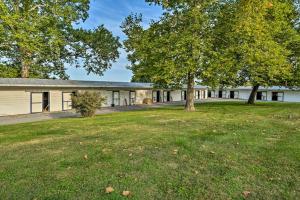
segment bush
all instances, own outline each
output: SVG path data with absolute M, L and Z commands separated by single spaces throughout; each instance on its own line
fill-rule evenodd
M 143 104 L 151 105 L 153 102 L 151 98 L 147 98 L 143 99 Z
M 101 97 L 100 93 L 98 92 L 91 92 L 85 91 L 87 92 L 79 93 L 78 93 L 72 96 L 72 104 L 75 109 L 77 113 L 79 113 L 84 117 L 90 117 L 94 116 L 97 109 L 101 108 L 102 104 L 105 100 L 105 98 Z

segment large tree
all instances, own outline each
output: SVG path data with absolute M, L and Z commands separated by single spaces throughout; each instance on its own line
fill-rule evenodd
M 104 71 L 110 67 L 112 62 L 119 56 L 118 49 L 120 45 L 117 38 L 105 28 L 102 25 L 93 30 L 75 29 L 74 24 L 87 20 L 90 0 L 63 0 L 59 1 L 47 0 L 0 0 L 0 67 L 2 64 L 2 72 L 6 67 L 12 71 L 19 69 L 18 75 L 23 78 L 34 77 L 41 77 L 46 78 L 50 76 L 57 76 L 61 78 L 68 78 L 65 72 L 67 66 L 84 67 L 88 73 L 93 73 L 101 75 Z
M 124 44 L 128 53 L 128 58 L 131 63 L 129 67 L 133 72 L 136 79 L 149 79 L 156 84 L 161 86 L 177 88 L 185 84 L 187 85 L 187 99 L 185 107 L 187 111 L 194 111 L 194 88 L 195 80 L 201 78 L 206 65 L 205 59 L 207 54 L 210 50 L 210 31 L 211 27 L 210 14 L 211 1 L 200 1 L 196 0 L 186 1 L 169 1 L 147 1 L 163 5 L 165 11 L 162 17 L 157 21 L 151 23 L 149 28 L 144 29 L 141 23 L 143 17 L 136 15 L 132 15 L 126 18 L 122 25 L 123 31 L 128 37 Z
M 218 59 L 213 60 L 214 65 L 210 66 L 214 76 L 219 78 L 219 84 L 230 86 L 251 85 L 253 89 L 248 101 L 249 104 L 253 104 L 258 90 L 260 86 L 271 86 L 275 85 L 282 86 L 290 86 L 296 83 L 297 77 L 295 74 L 299 74 L 299 50 L 300 42 L 299 33 L 297 30 L 297 23 L 299 23 L 299 13 L 295 1 L 289 0 L 285 1 L 273 0 L 224 0 L 220 7 L 220 11 L 216 21 L 217 22 L 214 28 L 214 49 L 217 54 Z

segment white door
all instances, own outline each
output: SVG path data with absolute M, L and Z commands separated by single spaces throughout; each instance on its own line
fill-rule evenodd
M 31 93 L 31 113 L 38 113 L 43 112 L 43 93 Z
M 72 101 L 71 99 L 72 93 L 68 93 L 64 92 L 63 95 L 63 110 L 71 110 L 72 108 Z
M 113 94 L 113 102 L 114 106 L 119 106 L 120 104 L 120 95 L 118 91 L 114 91 Z
M 153 99 L 152 99 L 154 103 L 158 102 L 157 99 L 157 91 L 153 91 Z
M 136 99 L 136 92 L 134 91 L 130 91 L 130 105 L 135 105 Z

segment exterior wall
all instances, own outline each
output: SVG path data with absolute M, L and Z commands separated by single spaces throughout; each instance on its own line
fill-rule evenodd
M 146 98 L 148 98 L 152 99 L 152 90 L 136 90 L 136 104 L 143 104 L 143 100 Z
M 300 102 L 300 91 L 280 91 L 282 90 L 276 91 L 277 90 L 272 91 L 264 90 L 259 90 L 259 92 L 266 92 L 267 96 L 266 102 L 267 101 L 272 101 L 272 93 L 275 92 L 283 93 L 283 101 L 286 102 Z M 223 95 L 225 94 L 227 95 L 222 97 L 225 98 L 230 99 L 230 91 L 237 91 L 238 93 L 238 99 L 244 100 L 248 100 L 249 97 L 251 93 L 251 90 L 241 90 L 234 89 L 230 90 L 223 90 Z M 215 90 L 215 93 L 218 94 L 219 90 Z
M 0 90 L 0 116 L 9 115 L 26 114 L 30 113 L 30 93 L 25 91 L 25 90 L 11 90 L 6 89 L 8 90 Z
M 176 91 L 171 91 L 171 97 L 172 101 L 176 101 L 174 102 L 178 101 L 181 101 L 181 90 L 174 90 Z
M 50 110 L 51 112 L 56 111 L 62 111 L 62 91 L 56 90 L 57 91 L 53 90 L 54 91 L 50 91 Z
M 285 91 L 284 94 L 284 101 L 289 102 L 300 102 L 300 91 Z

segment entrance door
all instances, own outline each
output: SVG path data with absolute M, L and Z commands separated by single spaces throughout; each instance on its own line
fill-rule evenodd
M 219 94 L 218 98 L 219 96 L 219 98 L 223 98 L 223 93 L 220 89 Z
M 230 99 L 234 99 L 235 97 L 235 92 L 234 91 L 230 91 Z
M 135 105 L 136 97 L 136 92 L 134 91 L 130 91 L 129 96 L 130 100 L 129 105 Z
M 43 92 L 43 112 L 49 112 L 50 110 L 49 94 L 49 92 Z
M 255 99 L 259 100 L 262 100 L 262 92 L 257 92 L 257 98 Z
M 186 101 L 187 97 L 187 91 L 182 91 L 182 101 Z
M 71 98 L 73 93 L 69 92 L 64 92 L 62 93 L 63 105 L 63 111 L 70 110 L 72 109 L 72 100 Z
M 38 113 L 43 112 L 43 93 L 31 93 L 31 113 Z
M 170 91 L 164 91 L 164 102 L 170 102 L 171 101 L 170 98 Z
M 284 99 L 284 93 L 282 92 L 272 92 L 272 101 L 283 101 Z
M 120 95 L 119 91 L 113 91 L 113 106 L 119 106 L 120 104 Z
M 160 91 L 155 92 L 158 94 L 156 94 L 157 98 L 157 102 L 161 102 L 161 95 Z
M 158 92 L 154 91 L 152 93 L 152 99 L 153 103 L 156 103 L 157 101 L 157 93 Z

